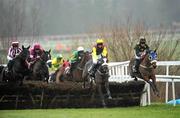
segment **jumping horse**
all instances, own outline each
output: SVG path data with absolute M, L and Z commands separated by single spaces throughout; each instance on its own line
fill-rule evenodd
M 70 68 L 70 64 L 69 60 L 63 60 L 63 64 L 59 67 L 60 68 L 56 70 L 54 74 L 56 84 L 57 83 L 60 83 L 58 82 L 66 80 L 70 79 L 68 73 Z
M 49 76 L 49 72 L 48 68 L 47 61 L 51 59 L 51 53 L 50 55 L 51 50 L 47 51 L 42 50 L 44 51 L 43 52 L 39 57 L 39 59 L 38 57 L 32 65 L 31 68 L 32 72 L 32 76 L 31 78 L 35 80 L 44 81 L 48 82 Z
M 151 87 L 155 95 L 159 96 L 159 90 L 157 89 L 156 80 L 155 74 L 155 70 L 157 66 L 156 64 L 157 62 L 157 55 L 156 50 L 152 51 L 154 50 L 150 50 L 146 52 L 144 56 L 143 54 L 138 70 L 138 73 L 134 73 L 133 70 L 133 66 L 135 59 L 131 59 L 130 63 L 129 64 L 129 69 L 130 75 L 133 79 L 134 77 L 136 81 L 137 79 L 138 78 L 143 79 L 145 81 L 150 84 Z M 153 81 L 150 81 L 151 80 Z
M 100 58 L 99 60 L 98 58 L 97 65 L 97 69 L 95 73 L 94 77 L 90 76 L 87 71 L 90 67 L 92 63 L 92 60 L 89 60 L 85 66 L 85 68 L 83 72 L 84 84 L 84 88 L 85 86 L 85 79 L 88 78 L 90 85 L 90 87 L 93 91 L 92 97 L 93 99 L 96 93 L 97 90 L 100 96 L 103 107 L 106 107 L 105 99 L 102 91 L 103 88 L 101 87 L 105 87 L 108 97 L 108 99 L 112 99 L 111 94 L 109 88 L 109 71 L 107 62 L 107 58 Z
M 14 84 L 22 85 L 23 84 L 23 80 L 25 76 L 28 76 L 30 72 L 29 68 L 29 64 L 28 64 L 27 60 L 29 56 L 29 50 L 30 46 L 27 47 L 27 48 L 22 45 L 22 50 L 19 55 L 16 56 L 12 61 L 12 66 L 10 70 L 11 71 L 7 73 L 7 71 L 5 69 L 8 67 L 3 68 L 3 69 L 1 73 L 0 80 L 6 82 Z
M 84 68 L 84 67 L 86 63 L 90 58 L 89 52 L 85 52 L 78 58 L 80 58 L 79 61 L 75 63 L 73 67 L 69 64 L 71 63 L 66 61 L 62 64 L 64 65 L 60 67 L 57 72 L 56 77 L 56 82 L 59 82 L 59 80 L 62 80 L 61 77 L 64 77 L 63 80 L 74 81 L 79 82 L 83 82 L 82 75 Z M 71 74 L 70 73 L 70 68 L 73 68 Z

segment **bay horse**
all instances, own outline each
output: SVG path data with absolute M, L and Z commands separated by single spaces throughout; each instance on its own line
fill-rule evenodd
M 75 66 L 74 67 L 76 68 L 73 68 L 72 74 L 72 78 L 74 82 L 75 81 L 83 82 L 82 74 L 84 69 L 85 64 L 89 61 L 88 60 L 92 59 L 91 58 L 90 53 L 87 51 L 83 53 L 79 62 L 76 62 Z
M 30 71 L 29 69 L 29 65 L 27 60 L 30 54 L 29 51 L 30 46 L 29 45 L 26 49 L 22 44 L 22 50 L 19 55 L 16 56 L 12 61 L 12 66 L 9 73 L 7 73 L 5 69 L 8 67 L 3 68 L 2 73 L 1 71 L 1 75 L 0 77 L 1 81 L 5 81 L 9 83 L 13 83 L 16 84 L 14 83 L 21 85 L 23 84 L 23 80 L 25 76 L 29 75 Z
M 83 82 L 82 75 L 84 67 L 86 63 L 90 58 L 89 52 L 87 51 L 83 53 L 82 52 L 82 56 L 81 54 L 80 57 L 81 59 L 77 62 L 75 63 L 71 74 L 70 73 L 70 68 L 72 68 L 72 67 L 69 61 L 64 61 L 62 66 L 55 72 L 56 76 L 56 83 L 59 83 L 59 80 L 66 80 L 70 81 Z
M 154 50 L 150 50 L 146 53 L 145 54 L 141 60 L 138 70 L 138 73 L 134 73 L 133 70 L 133 66 L 135 59 L 131 59 L 130 63 L 129 64 L 129 69 L 130 75 L 133 79 L 134 77 L 136 81 L 137 79 L 138 78 L 143 79 L 145 81 L 150 84 L 151 87 L 155 95 L 159 96 L 159 90 L 157 89 L 156 80 L 155 74 L 155 70 L 157 66 L 156 64 L 157 60 L 157 55 L 156 50 L 152 51 Z M 150 80 L 151 78 L 152 82 Z
M 83 72 L 84 84 L 84 88 L 85 86 L 85 79 L 88 78 L 88 81 L 89 79 L 91 89 L 92 89 L 95 87 L 94 91 L 93 89 L 93 94 L 92 96 L 93 98 L 95 94 L 98 89 L 98 92 L 100 96 L 102 103 L 103 107 L 106 107 L 106 105 L 104 97 L 102 90 L 102 87 L 105 87 L 108 97 L 108 99 L 112 99 L 111 94 L 109 88 L 109 71 L 107 62 L 107 58 L 100 58 L 99 60 L 98 58 L 97 67 L 97 71 L 95 73 L 94 77 L 92 77 L 88 74 L 88 70 L 90 67 L 92 63 L 92 60 L 89 60 L 85 66 L 85 68 Z
M 43 50 L 43 52 L 40 56 L 40 57 L 36 59 L 34 63 L 32 64 L 31 68 L 32 72 L 32 76 L 31 77 L 33 80 L 44 81 L 48 82 L 49 76 L 49 72 L 48 68 L 47 61 L 51 59 L 51 53 L 50 55 L 51 50 L 47 51 Z

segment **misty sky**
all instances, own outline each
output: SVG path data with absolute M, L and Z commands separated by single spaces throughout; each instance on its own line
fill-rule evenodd
M 143 21 L 150 26 L 157 26 L 161 23 L 168 25 L 172 24 L 172 22 L 180 22 L 180 0 L 34 0 L 35 4 L 39 11 L 39 19 L 41 22 L 41 33 L 44 35 L 73 34 L 78 34 L 87 32 L 101 25 L 110 23 L 110 22 L 115 20 L 121 22 L 123 22 L 128 16 L 132 16 L 133 20 L 137 21 L 139 20 Z M 27 6 L 33 3 L 29 1 L 27 2 Z

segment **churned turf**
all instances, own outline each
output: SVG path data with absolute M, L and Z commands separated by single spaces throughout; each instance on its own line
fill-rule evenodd
M 180 106 L 176 106 L 174 107 L 171 105 L 163 105 L 155 104 L 157 105 L 153 105 L 145 107 L 131 107 L 111 108 L 96 108 L 88 109 L 90 108 L 84 109 L 43 109 L 23 110 L 0 110 L 0 118 L 180 118 Z

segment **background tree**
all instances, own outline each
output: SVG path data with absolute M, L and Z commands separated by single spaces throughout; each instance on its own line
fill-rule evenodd
M 24 36 L 30 36 L 32 37 L 37 36 L 40 34 L 41 24 L 39 17 L 39 13 L 38 9 L 39 7 L 35 1 L 32 3 L 32 7 L 29 8 L 31 9 L 27 9 L 26 2 L 29 2 L 25 0 L 0 0 L 0 42 L 0 50 L 1 58 L 0 63 L 5 63 L 6 61 L 6 57 L 8 48 L 9 48 L 12 41 L 18 41 L 22 44 L 26 41 L 28 41 L 24 39 Z M 29 42 L 31 42 L 35 39 L 33 38 L 29 38 Z M 31 14 L 30 16 L 27 14 Z

